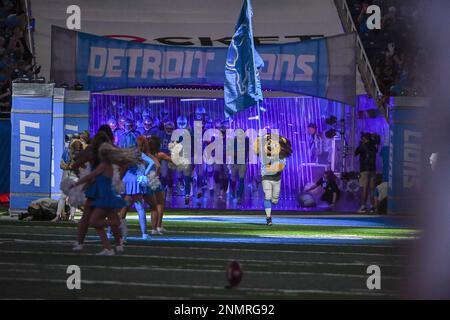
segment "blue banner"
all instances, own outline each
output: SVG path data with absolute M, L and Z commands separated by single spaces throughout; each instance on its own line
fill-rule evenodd
M 46 85 L 13 83 L 13 103 L 11 115 L 11 126 L 12 130 L 11 149 L 11 192 L 10 209 L 12 212 L 17 211 L 24 211 L 33 200 L 50 196 L 51 186 L 52 129 L 52 106 L 53 84 Z
M 66 43 L 59 43 L 52 52 L 52 76 L 56 77 L 54 81 L 72 83 L 74 74 L 76 74 L 76 81 L 82 84 L 86 90 L 95 91 L 146 86 L 203 85 L 224 86 L 224 74 L 223 70 L 227 57 L 227 48 L 203 47 L 169 46 L 147 44 L 107 38 L 80 32 L 75 33 L 61 28 L 53 27 L 53 33 L 71 33 Z M 355 104 L 355 34 L 346 34 L 341 36 L 277 45 L 255 46 L 265 65 L 260 71 L 262 89 L 286 91 L 327 98 L 349 104 Z M 74 47 L 77 53 L 74 61 L 67 61 L 63 56 Z M 55 39 L 64 39 L 55 35 Z
M 395 99 L 395 105 L 390 112 L 390 136 L 389 159 L 389 178 L 388 201 L 388 211 L 392 214 L 410 214 L 417 206 L 418 194 L 422 184 L 422 168 L 424 159 L 422 159 L 423 141 L 423 133 L 421 132 L 420 119 L 423 119 L 423 113 L 426 112 L 425 103 L 421 104 L 420 98 L 415 98 L 411 99 L 400 97 Z
M 252 21 L 253 13 L 250 0 L 245 0 L 238 20 L 235 32 L 232 38 L 231 43 L 228 49 L 225 71 L 224 96 L 225 100 L 225 113 L 226 117 L 230 117 L 236 113 L 255 105 L 263 100 L 259 71 L 264 65 L 261 57 L 255 49 L 253 38 Z

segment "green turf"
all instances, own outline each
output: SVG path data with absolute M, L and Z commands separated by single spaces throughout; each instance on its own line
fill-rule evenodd
M 381 245 L 311 244 L 294 245 L 285 243 L 264 244 L 252 243 L 223 243 L 140 241 L 128 241 L 124 254 L 111 257 L 98 257 L 94 255 L 101 247 L 94 230 L 90 230 L 86 245 L 82 252 L 71 252 L 71 246 L 76 234 L 76 222 L 30 222 L 1 219 L 0 227 L 0 298 L 29 299 L 45 298 L 60 299 L 163 299 L 167 298 L 200 299 L 317 299 L 361 299 L 394 298 L 398 296 L 398 286 L 405 272 L 405 256 L 403 246 L 392 242 Z M 386 231 L 391 235 L 413 233 L 413 230 L 389 230 L 378 228 L 363 228 L 275 225 L 270 228 L 264 225 L 208 222 L 166 221 L 165 225 L 168 230 L 167 237 L 237 237 L 282 236 L 288 234 L 300 235 L 343 234 L 355 235 L 364 233 L 377 234 Z M 235 260 L 240 263 L 244 271 L 244 276 L 239 288 L 232 290 L 225 289 L 226 282 L 225 271 L 230 262 Z M 382 291 L 367 290 L 367 265 L 379 265 L 383 272 Z M 82 289 L 70 291 L 66 288 L 67 265 L 79 265 L 82 271 Z M 137 220 L 129 219 L 129 235 L 139 236 L 140 232 Z
M 360 227 L 313 226 L 299 225 L 289 225 L 275 224 L 269 228 L 265 225 L 234 223 L 208 222 L 170 221 L 166 221 L 164 225 L 174 233 L 181 232 L 186 235 L 189 234 L 202 234 L 210 236 L 274 237 L 345 237 L 368 238 L 382 238 L 386 239 L 393 238 L 409 238 L 414 237 L 418 234 L 415 230 L 407 229 L 392 229 Z M 128 224 L 137 225 L 138 221 L 131 220 Z
M 410 239 L 415 237 L 419 234 L 416 230 L 401 228 L 358 227 L 338 226 L 320 226 L 275 224 L 269 228 L 265 224 L 233 223 L 214 222 L 208 221 L 203 222 L 181 221 L 166 221 L 165 226 L 172 231 L 171 234 L 176 235 L 190 236 L 197 235 L 215 237 L 308 237 L 316 238 L 333 237 L 373 239 Z M 138 221 L 129 219 L 128 224 L 135 227 L 138 232 Z M 132 212 L 127 216 L 130 218 L 137 215 Z M 178 213 L 168 211 L 167 216 Z M 202 211 L 196 214 L 200 214 L 211 213 Z M 8 213 L 0 211 L 0 215 Z

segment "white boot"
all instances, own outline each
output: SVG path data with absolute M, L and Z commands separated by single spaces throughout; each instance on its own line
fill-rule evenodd
M 103 249 L 103 250 L 96 254 L 96 255 L 103 256 L 111 256 L 115 255 L 115 253 L 113 249 Z
M 121 223 L 119 227 L 122 235 L 123 242 L 125 243 L 127 238 L 128 230 L 126 222 L 126 219 L 122 219 L 124 220 L 121 220 Z
M 124 252 L 124 247 L 122 243 L 121 244 L 115 247 L 115 249 L 116 253 L 120 253 Z
M 356 212 L 361 213 L 365 213 L 367 209 L 366 210 L 366 206 L 362 205 L 358 211 Z
M 72 248 L 72 251 L 82 251 L 83 249 L 83 245 L 78 243 L 77 241 Z
M 158 230 L 153 229 L 151 232 L 152 237 L 154 235 L 163 235 L 161 234 L 163 233 Z

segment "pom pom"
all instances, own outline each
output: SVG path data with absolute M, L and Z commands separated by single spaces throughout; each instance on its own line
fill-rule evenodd
M 66 177 L 61 180 L 60 187 L 61 192 L 65 195 L 68 196 L 71 188 L 75 185 L 76 181 L 75 177 L 69 176 L 70 177 Z
M 137 177 L 137 182 L 141 187 L 145 187 L 148 186 L 149 182 L 148 178 L 146 178 L 148 177 L 144 175 L 140 175 L 138 176 Z
M 90 174 L 91 172 L 91 168 L 89 164 L 86 168 L 81 168 L 80 171 L 80 175 L 79 173 L 80 179 Z
M 148 177 L 148 185 L 152 191 L 153 191 L 157 190 L 161 188 L 161 183 L 157 174 L 153 171 L 152 171 L 148 174 L 147 179 Z
M 79 207 L 83 206 L 86 201 L 86 197 L 84 192 L 83 185 L 81 185 L 71 189 L 69 192 L 68 198 L 69 205 L 72 207 Z
M 67 195 L 68 195 L 68 201 L 70 206 L 73 207 L 79 207 L 83 206 L 86 201 L 86 197 L 84 191 L 85 184 L 84 184 L 77 186 L 70 189 Z M 85 167 L 87 168 L 82 168 L 80 171 L 80 178 L 82 178 L 90 174 L 91 170 L 90 166 Z

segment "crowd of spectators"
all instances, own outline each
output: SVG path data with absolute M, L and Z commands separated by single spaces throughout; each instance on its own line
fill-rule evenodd
M 33 65 L 33 58 L 27 40 L 27 17 L 23 0 L 0 0 L 0 111 L 0 115 L 7 116 L 11 108 L 11 85 L 13 80 L 17 78 L 30 77 L 39 72 L 38 68 Z
M 423 77 L 420 78 L 419 63 L 426 53 L 423 49 L 419 47 L 412 37 L 421 18 L 422 8 L 426 1 L 420 0 L 347 0 L 350 11 L 372 67 L 380 89 L 385 96 L 396 96 L 405 95 L 409 96 L 422 95 L 424 90 Z M 367 23 L 368 18 L 367 7 L 373 4 L 381 7 L 381 30 L 369 30 Z
M 422 7 L 426 1 L 422 0 L 347 0 L 349 8 L 371 64 L 380 89 L 385 96 L 413 95 L 423 95 L 423 81 L 418 66 L 420 61 L 426 54 L 422 48 L 418 47 L 411 37 L 421 16 Z M 11 104 L 11 84 L 14 79 L 24 77 L 30 77 L 39 72 L 39 68 L 33 65 L 33 59 L 27 39 L 27 18 L 24 4 L 24 0 L 0 0 L 0 115 L 10 112 Z M 366 23 L 368 18 L 367 7 L 373 4 L 381 8 L 382 15 L 381 24 L 381 30 L 369 30 Z

